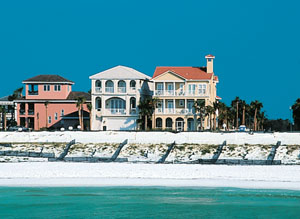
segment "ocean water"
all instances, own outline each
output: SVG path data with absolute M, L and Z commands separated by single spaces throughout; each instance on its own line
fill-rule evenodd
M 34 188 L 26 187 L 0 187 L 0 218 L 112 218 L 300 218 L 300 191 L 280 190 L 263 190 L 228 188 L 185 188 L 163 187 L 49 187 Z

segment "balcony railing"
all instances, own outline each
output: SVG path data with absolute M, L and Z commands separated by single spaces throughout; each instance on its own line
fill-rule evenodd
M 126 114 L 126 110 L 124 109 L 107 109 L 107 111 L 111 114 L 123 115 Z
M 155 111 L 156 114 L 169 114 L 184 115 L 188 115 L 196 113 L 194 109 L 182 109 L 174 108 L 176 109 L 170 108 L 157 108 Z
M 105 92 L 110 93 L 114 93 L 114 88 L 112 87 L 106 87 L 105 90 Z
M 132 108 L 130 111 L 130 114 L 137 114 L 137 112 L 136 108 Z
M 204 93 L 196 93 L 196 90 L 189 90 L 186 92 L 183 90 L 177 90 L 179 91 L 171 90 L 156 90 L 155 93 L 156 96 L 207 96 L 209 95 L 208 92 Z
M 102 88 L 100 87 L 95 87 L 95 93 L 102 93 Z
M 126 87 L 118 87 L 118 92 L 121 93 L 126 93 Z
M 20 115 L 25 115 L 25 109 L 20 109 L 19 111 Z
M 38 95 L 38 91 L 32 91 L 28 90 L 28 95 Z
M 32 109 L 28 109 L 28 115 L 34 115 L 34 110 Z

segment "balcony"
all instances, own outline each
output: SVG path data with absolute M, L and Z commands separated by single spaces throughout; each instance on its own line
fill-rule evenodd
M 102 93 L 102 88 L 100 87 L 95 87 L 95 93 Z
M 161 109 L 163 108 L 157 108 L 155 111 L 156 114 L 166 114 L 183 115 L 192 115 L 196 112 L 195 111 L 194 109 L 182 109 L 174 108 L 176 109 L 170 108 Z
M 20 115 L 25 115 L 25 109 L 20 109 L 19 111 Z
M 137 109 L 136 108 L 132 108 L 131 110 L 130 108 L 130 114 L 137 114 Z
M 38 91 L 32 91 L 28 90 L 28 95 L 38 95 Z
M 126 93 L 126 87 L 118 87 L 118 92 L 121 93 Z
M 105 90 L 106 93 L 114 93 L 114 88 L 112 87 L 106 87 Z
M 206 97 L 204 96 L 208 96 L 210 95 L 206 92 L 207 93 L 196 93 L 196 90 L 189 90 L 186 92 L 183 90 L 155 90 L 155 91 L 154 95 L 157 96 L 201 96 Z
M 126 114 L 126 110 L 124 109 L 107 109 L 106 112 L 113 115 L 125 115 Z
M 34 115 L 34 110 L 32 109 L 28 109 L 28 115 Z

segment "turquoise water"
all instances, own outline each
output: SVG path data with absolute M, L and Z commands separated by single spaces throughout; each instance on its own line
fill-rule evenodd
M 0 187 L 0 218 L 289 218 L 300 218 L 300 191 L 278 190 L 265 190 L 222 188 L 180 188 L 158 187 L 53 187 L 49 188 L 45 187 L 39 188 L 17 187 Z

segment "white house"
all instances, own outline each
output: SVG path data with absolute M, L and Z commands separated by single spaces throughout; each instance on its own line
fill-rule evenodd
M 92 130 L 137 130 L 138 108 L 137 109 L 140 99 L 143 95 L 151 95 L 149 85 L 149 81 L 150 77 L 134 69 L 123 66 L 117 66 L 96 74 L 89 77 L 91 81 L 92 114 L 91 116 Z

